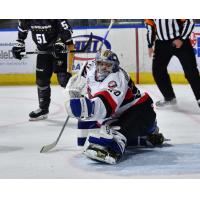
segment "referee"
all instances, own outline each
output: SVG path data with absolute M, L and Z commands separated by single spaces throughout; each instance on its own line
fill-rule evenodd
M 184 70 L 185 76 L 189 83 L 192 89 L 196 99 L 200 108 L 200 78 L 195 56 L 194 51 L 190 42 L 189 37 L 194 27 L 194 21 L 190 19 L 146 19 L 145 21 L 147 29 L 147 33 L 148 51 L 150 58 L 153 54 L 153 61 L 152 66 L 153 76 L 156 83 L 159 89 L 164 97 L 164 99 L 156 102 L 156 106 L 161 107 L 168 105 L 174 105 L 177 103 L 175 94 L 173 90 L 172 85 L 167 69 L 167 67 L 172 57 L 172 56 L 176 56 L 179 60 Z

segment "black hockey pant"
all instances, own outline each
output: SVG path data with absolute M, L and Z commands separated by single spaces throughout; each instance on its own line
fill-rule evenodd
M 38 87 L 38 93 L 39 107 L 42 109 L 49 110 L 51 92 L 50 85 L 50 80 L 52 76 L 52 75 L 54 71 L 57 75 L 58 82 L 61 86 L 62 87 L 66 87 L 68 81 L 71 76 L 71 74 L 67 72 L 67 56 L 65 55 L 64 54 L 62 58 L 56 59 L 51 55 L 46 55 L 48 54 L 43 55 L 41 54 L 37 56 L 36 73 L 36 83 Z
M 166 100 L 167 100 L 171 99 L 175 97 L 175 93 L 174 93 L 169 75 L 167 69 L 167 67 L 172 57 L 172 56 L 176 56 L 179 60 L 183 68 L 185 75 L 185 76 L 189 83 L 197 100 L 200 99 L 200 78 L 195 56 L 194 51 L 191 44 L 189 40 L 185 40 L 182 47 L 178 49 L 172 46 L 172 41 L 159 41 L 157 40 L 155 44 L 155 55 L 154 55 L 152 68 L 153 74 L 154 79 L 159 89 L 163 95 Z
M 116 121 L 110 124 L 110 126 L 120 126 L 120 128 L 119 132 L 123 134 L 127 139 L 127 145 L 129 146 L 135 145 L 135 141 L 138 136 L 146 136 L 152 133 L 153 133 L 157 126 L 156 119 L 156 113 L 154 112 L 152 99 L 149 96 L 149 99 L 143 103 L 140 104 L 132 107 L 127 111 L 122 114 Z

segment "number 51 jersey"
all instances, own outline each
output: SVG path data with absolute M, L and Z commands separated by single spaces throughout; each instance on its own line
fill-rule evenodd
M 37 46 L 38 50 L 49 50 L 51 49 L 53 44 L 59 39 L 64 43 L 69 45 L 71 41 L 72 43 L 72 31 L 71 27 L 67 21 L 68 20 L 60 19 L 24 19 L 20 20 L 19 19 L 18 34 L 18 39 L 24 41 L 27 37 L 28 31 L 31 31 L 32 36 L 33 40 Z

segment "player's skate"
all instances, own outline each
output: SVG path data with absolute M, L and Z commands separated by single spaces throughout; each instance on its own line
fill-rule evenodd
M 91 133 L 88 135 L 87 140 L 84 147 L 84 154 L 88 157 L 92 159 L 110 164 L 116 164 L 121 158 L 124 152 L 126 144 L 126 139 L 122 134 L 115 130 L 111 129 L 107 126 L 102 126 L 102 127 L 99 133 Z
M 176 98 L 173 98 L 169 100 L 164 100 L 166 99 L 158 101 L 154 104 L 158 107 L 164 107 L 170 105 L 176 105 L 177 103 L 177 102 Z
M 31 112 L 29 115 L 30 119 L 29 117 L 29 121 L 34 121 L 47 119 L 49 111 L 48 110 L 44 110 L 39 108 L 39 109 L 36 110 Z

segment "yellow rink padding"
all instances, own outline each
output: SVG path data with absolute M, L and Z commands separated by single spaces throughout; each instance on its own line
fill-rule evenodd
M 0 74 L 0 84 L 1 86 L 6 85 L 35 85 L 35 74 Z M 142 84 L 153 84 L 155 83 L 153 79 L 152 74 L 149 72 L 140 72 L 139 77 L 139 83 Z M 185 78 L 183 73 L 170 73 L 170 77 L 173 83 L 185 84 L 188 83 L 186 79 Z M 57 84 L 57 81 L 56 74 L 53 74 L 51 81 L 52 84 Z M 133 79 L 135 83 L 137 83 L 136 78 L 136 73 L 132 72 L 134 73 L 130 73 L 131 78 Z
M 154 80 L 151 72 L 140 72 L 139 75 L 139 84 L 155 84 L 155 81 Z M 183 73 L 179 72 L 181 73 L 170 73 L 170 78 L 173 84 L 174 83 L 183 84 L 187 84 L 188 82 L 185 77 Z M 132 72 L 134 73 L 130 73 L 130 75 L 132 79 L 136 84 L 137 82 L 136 73 Z
M 35 74 L 0 74 L 0 84 L 1 86 L 10 85 L 35 85 Z M 53 84 L 57 84 L 57 81 L 56 74 L 53 74 L 52 78 L 51 79 L 51 83 Z

